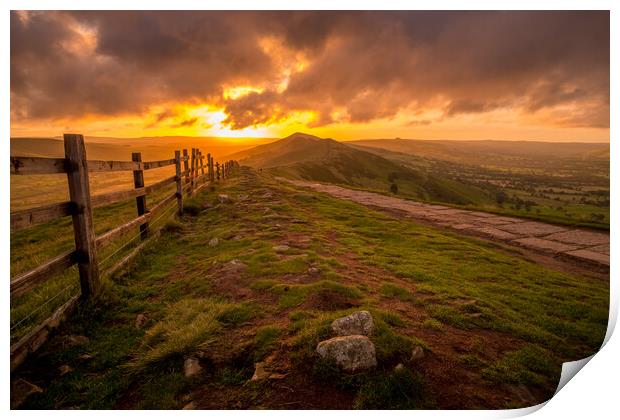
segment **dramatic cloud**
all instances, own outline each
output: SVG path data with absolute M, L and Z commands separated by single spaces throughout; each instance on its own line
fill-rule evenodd
M 437 120 L 512 108 L 518 114 L 544 118 L 548 123 L 571 127 L 609 127 L 609 13 L 603 12 L 122 12 L 13 12 L 11 16 L 11 96 L 13 121 L 27 121 L 95 115 L 111 116 L 146 113 L 151 107 L 175 103 L 210 104 L 226 113 L 222 122 L 235 130 L 250 126 L 275 124 L 299 114 L 312 114 L 308 127 L 337 123 L 365 123 L 406 113 L 410 126 L 433 124 L 433 120 L 419 114 L 429 109 L 437 111 Z M 149 124 L 165 123 L 176 115 L 165 109 L 152 118 Z M 185 118 L 167 125 L 185 127 L 200 123 L 197 118 Z M 227 94 L 232 88 L 249 87 L 240 94 Z

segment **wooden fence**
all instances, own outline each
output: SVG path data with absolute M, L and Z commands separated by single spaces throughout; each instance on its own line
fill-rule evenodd
M 70 201 L 40 206 L 11 213 L 11 233 L 68 216 L 72 216 L 75 249 L 57 256 L 28 271 L 13 277 L 10 283 L 11 298 L 22 295 L 48 280 L 53 276 L 77 264 L 81 291 L 58 308 L 50 317 L 34 328 L 11 347 L 11 371 L 25 360 L 27 355 L 37 350 L 46 340 L 50 331 L 58 326 L 80 300 L 89 301 L 98 295 L 101 286 L 100 277 L 114 273 L 137 254 L 146 242 L 142 243 L 108 270 L 101 272 L 97 255 L 105 246 L 138 226 L 143 242 L 156 233 L 150 231 L 149 222 L 167 209 L 167 205 L 176 199 L 178 215 L 183 215 L 183 198 L 193 195 L 208 185 L 226 179 L 238 164 L 234 161 L 216 162 L 209 153 L 205 157 L 199 149 L 192 147 L 190 156 L 187 149 L 176 151 L 174 158 L 156 161 L 142 162 L 141 153 L 133 153 L 131 161 L 107 161 L 87 160 L 83 136 L 78 134 L 64 134 L 65 158 L 48 158 L 11 156 L 11 175 L 51 174 L 67 173 Z M 93 209 L 136 197 L 137 218 L 96 237 L 93 224 Z M 133 171 L 134 189 L 90 196 L 89 172 Z M 176 174 L 146 187 L 144 181 L 144 171 L 174 165 Z M 147 206 L 147 196 L 168 186 L 176 182 L 176 190 L 151 207 Z

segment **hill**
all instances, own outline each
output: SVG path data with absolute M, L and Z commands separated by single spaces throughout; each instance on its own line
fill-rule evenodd
M 409 166 L 405 166 L 371 152 L 364 150 L 330 139 L 323 139 L 303 133 L 297 133 L 277 141 L 233 154 L 229 158 L 237 160 L 242 164 L 259 169 L 266 169 L 273 174 L 286 177 L 338 184 L 386 192 L 396 187 L 399 194 L 422 200 L 460 204 L 480 204 L 493 201 L 491 196 L 480 188 Z

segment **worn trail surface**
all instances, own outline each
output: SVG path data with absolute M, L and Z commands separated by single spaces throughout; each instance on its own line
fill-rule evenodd
M 340 186 L 280 178 L 297 186 L 307 187 L 317 191 L 327 193 L 337 198 L 346 199 L 359 203 L 384 209 L 401 211 L 411 218 L 422 220 L 434 225 L 451 228 L 464 234 L 483 237 L 528 249 L 536 253 L 555 256 L 559 259 L 575 261 L 608 270 L 610 262 L 610 241 L 608 233 L 597 231 L 552 224 L 483 212 L 453 208 L 446 206 L 422 203 L 410 200 L 387 196 L 381 194 L 345 188 Z

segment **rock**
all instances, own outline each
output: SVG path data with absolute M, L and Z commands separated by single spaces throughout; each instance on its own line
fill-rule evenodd
M 10 399 L 10 408 L 13 409 L 19 408 L 27 399 L 31 395 L 37 393 L 42 393 L 43 391 L 41 388 L 23 379 L 18 379 L 11 382 Z
M 244 271 L 247 267 L 247 265 L 240 261 L 236 259 L 233 259 L 224 265 L 224 270 L 230 272 L 239 272 Z
M 368 337 L 361 335 L 352 335 L 348 336 L 337 337 L 318 343 L 316 350 L 320 357 L 333 360 L 339 367 L 346 371 L 351 372 L 372 368 L 377 366 L 375 346 Z
M 217 238 L 212 238 L 208 243 L 208 244 L 210 247 L 214 247 L 218 245 L 219 243 L 219 239 Z
M 266 370 L 265 366 L 265 362 L 257 362 L 259 363 L 255 363 L 255 371 L 251 379 L 251 381 L 260 381 L 268 378 L 272 374 Z
M 334 320 L 331 325 L 333 332 L 339 336 L 358 335 L 363 335 L 367 336 L 371 334 L 374 328 L 374 324 L 372 316 L 368 311 L 358 311 L 344 317 Z
M 279 253 L 281 252 L 285 252 L 291 248 L 287 245 L 276 245 L 278 246 L 273 246 L 272 250 Z
M 66 335 L 68 336 L 63 336 L 61 339 L 62 342 L 64 347 L 70 347 L 84 345 L 89 343 L 89 341 L 88 337 L 81 335 Z
M 394 368 L 394 371 L 397 372 L 401 371 L 405 368 L 403 364 L 401 363 L 397 364 Z
M 226 194 L 218 194 L 219 202 L 223 204 L 224 203 L 229 201 L 229 196 Z
M 315 275 L 319 273 L 320 271 L 320 269 L 316 267 L 311 267 L 306 271 L 311 275 Z
M 78 359 L 82 361 L 92 360 L 94 357 L 93 355 L 89 354 L 82 354 L 78 356 Z
M 287 375 L 288 374 L 276 373 L 271 373 L 268 378 L 271 379 L 284 379 Z
M 422 359 L 424 356 L 424 349 L 420 346 L 418 345 L 413 347 L 410 360 L 413 360 L 411 361 Z
M 184 366 L 184 371 L 185 377 L 190 377 L 194 376 L 202 371 L 202 368 L 198 359 L 193 357 L 188 357 L 190 358 L 185 359 Z
M 61 365 L 58 369 L 60 376 L 63 376 L 73 370 L 69 365 L 65 364 L 63 365 Z
M 196 402 L 191 401 L 182 408 L 184 410 L 195 410 L 197 407 L 195 403 Z
M 135 327 L 137 328 L 141 328 L 148 320 L 148 318 L 143 314 L 138 314 L 135 320 Z

